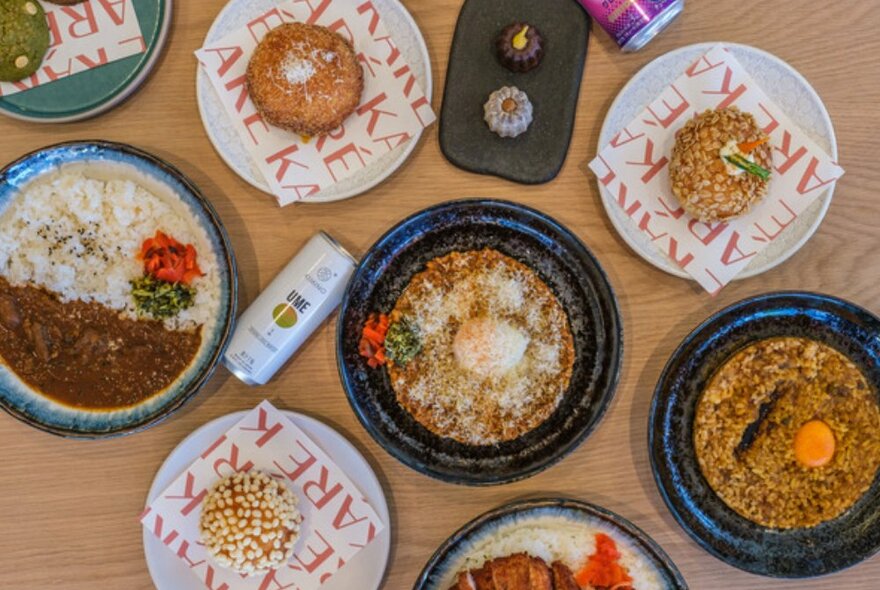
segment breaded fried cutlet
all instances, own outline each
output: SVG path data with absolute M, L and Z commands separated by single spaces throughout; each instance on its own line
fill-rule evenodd
M 574 578 L 573 573 L 569 567 L 563 563 L 555 560 L 551 565 L 551 568 L 553 576 L 553 586 L 554 590 L 582 590 Z
M 553 579 L 554 573 L 542 559 L 523 553 L 517 553 L 504 557 L 500 557 L 484 563 L 482 567 L 475 570 L 460 572 L 457 578 L 456 583 L 450 590 L 559 590 L 553 586 Z M 572 575 L 569 569 L 568 574 Z
M 280 26 L 267 33 L 254 51 L 247 68 L 247 80 L 250 97 L 266 122 L 299 134 L 314 136 L 325 135 L 340 126 L 359 104 L 364 85 L 362 69 L 352 46 L 342 36 L 322 26 L 299 23 L 289 23 Z

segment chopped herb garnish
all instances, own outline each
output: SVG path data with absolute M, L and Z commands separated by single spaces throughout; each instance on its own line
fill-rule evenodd
M 413 322 L 404 318 L 397 322 L 392 323 L 389 327 L 384 341 L 386 356 L 396 364 L 404 366 L 418 354 L 421 349 L 421 341 L 418 326 Z
M 192 306 L 195 299 L 196 289 L 182 283 L 172 283 L 159 280 L 149 275 L 130 281 L 137 312 L 143 315 L 148 315 L 158 319 L 164 319 L 176 316 L 179 312 Z
M 727 161 L 733 165 L 751 174 L 766 180 L 770 177 L 771 172 L 757 164 L 753 163 L 741 156 L 737 155 L 733 155 L 724 157 Z

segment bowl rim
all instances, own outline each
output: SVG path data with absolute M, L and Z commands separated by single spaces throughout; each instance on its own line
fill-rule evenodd
M 479 487 L 507 484 L 531 477 L 555 465 L 579 447 L 601 422 L 613 401 L 619 383 L 624 351 L 623 323 L 617 299 L 606 273 L 596 257 L 576 234 L 551 217 L 531 207 L 507 200 L 479 197 L 449 200 L 415 212 L 396 223 L 372 244 L 356 268 L 344 294 L 336 322 L 336 358 L 339 377 L 350 405 L 359 422 L 378 445 L 398 461 L 414 471 L 444 482 Z M 600 297 L 609 308 L 606 319 L 609 343 L 606 348 L 609 356 L 607 386 L 597 395 L 601 401 L 598 409 L 588 420 L 585 427 L 566 443 L 553 451 L 550 458 L 537 462 L 506 476 L 480 473 L 452 473 L 436 469 L 392 444 L 382 432 L 368 419 L 356 398 L 351 377 L 344 361 L 344 325 L 352 294 L 360 274 L 373 259 L 377 251 L 401 230 L 421 219 L 448 209 L 490 207 L 498 211 L 514 211 L 546 224 L 572 240 L 592 264 L 605 297 Z
M 517 513 L 546 508 L 554 508 L 576 512 L 606 522 L 626 536 L 644 552 L 650 554 L 663 566 L 676 585 L 676 590 L 686 590 L 688 586 L 684 578 L 671 558 L 659 544 L 641 528 L 628 519 L 612 511 L 592 503 L 580 500 L 560 496 L 558 497 L 539 497 L 514 500 L 480 514 L 467 522 L 446 538 L 430 557 L 419 574 L 413 586 L 413 590 L 424 590 L 429 577 L 442 560 L 459 544 L 484 527 L 496 521 Z
M 858 557 L 847 557 L 841 567 L 826 568 L 823 561 L 816 571 L 783 571 L 769 567 L 752 567 L 712 544 L 715 539 L 711 534 L 704 536 L 688 523 L 677 485 L 672 485 L 670 489 L 665 486 L 661 474 L 669 472 L 664 465 L 669 454 L 658 446 L 662 445 L 663 434 L 658 427 L 661 417 L 670 411 L 668 382 L 682 355 L 718 321 L 749 307 L 766 303 L 793 301 L 806 303 L 813 307 L 818 303 L 832 304 L 836 311 L 847 310 L 880 329 L 880 317 L 863 307 L 834 295 L 804 290 L 780 290 L 743 298 L 713 313 L 691 330 L 676 347 L 666 362 L 655 387 L 647 418 L 647 449 L 654 483 L 667 508 L 681 529 L 706 552 L 727 564 L 750 573 L 774 579 L 796 579 L 815 578 L 833 574 L 857 565 L 880 551 L 880 542 Z M 793 529 L 776 529 L 752 523 L 763 530 L 785 533 L 806 530 L 814 527 L 804 527 Z M 877 486 L 880 481 L 876 476 L 872 487 Z
M 9 405 L 4 398 L 0 398 L 0 408 L 8 414 L 31 427 L 63 438 L 87 440 L 107 439 L 130 435 L 147 429 L 160 423 L 178 411 L 198 393 L 214 373 L 227 346 L 235 324 L 238 299 L 238 275 L 236 258 L 224 226 L 213 206 L 193 181 L 175 166 L 159 157 L 127 143 L 104 140 L 71 140 L 44 146 L 28 152 L 0 168 L 0 184 L 4 181 L 7 171 L 38 155 L 65 148 L 92 147 L 130 155 L 175 178 L 190 194 L 206 214 L 206 219 L 218 233 L 222 251 L 216 253 L 219 261 L 227 263 L 229 276 L 227 321 L 219 326 L 220 338 L 214 351 L 205 359 L 203 367 L 194 376 L 189 386 L 182 392 L 157 409 L 154 413 L 136 422 L 100 432 L 79 430 L 47 424 Z

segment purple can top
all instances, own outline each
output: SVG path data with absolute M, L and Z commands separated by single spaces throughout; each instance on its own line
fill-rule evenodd
M 651 27 L 653 34 L 642 40 L 634 39 L 647 28 L 659 17 L 668 11 L 677 14 L 680 10 L 683 0 L 578 0 L 594 20 L 600 24 L 617 43 L 619 47 L 626 49 L 632 40 L 637 46 L 631 49 L 638 49 L 663 27 Z

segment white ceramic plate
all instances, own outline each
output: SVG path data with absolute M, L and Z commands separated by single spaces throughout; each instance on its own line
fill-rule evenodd
M 293 421 L 348 474 L 385 524 L 385 529 L 364 549 L 322 586 L 322 590 L 374 590 L 380 587 L 389 557 L 391 524 L 387 505 L 381 485 L 367 462 L 351 443 L 330 427 L 315 419 L 295 412 L 283 411 L 285 415 Z M 192 433 L 172 451 L 158 471 L 151 486 L 147 500 L 148 505 L 191 464 L 203 450 L 244 416 L 248 412 L 242 411 L 223 416 L 204 425 Z M 143 529 L 143 541 L 147 565 L 157 590 L 204 590 L 204 585 L 183 563 L 148 530 Z
M 829 115 L 818 95 L 802 75 L 788 64 L 767 52 L 745 45 L 730 43 L 724 43 L 761 87 L 792 119 L 801 129 L 836 160 L 838 156 L 835 134 Z M 609 109 L 600 133 L 597 151 L 605 147 L 611 138 L 651 102 L 692 63 L 717 43 L 703 43 L 683 47 L 659 57 L 640 70 L 621 90 Z M 831 184 L 816 200 L 780 237 L 755 256 L 752 261 L 735 279 L 743 279 L 763 273 L 782 263 L 799 250 L 818 228 L 830 205 L 835 185 Z M 637 228 L 616 203 L 610 192 L 597 181 L 605 210 L 617 231 L 632 249 L 648 262 L 669 274 L 690 279 L 689 275 L 660 250 Z
M 199 66 L 196 79 L 197 99 L 202 121 L 209 138 L 222 159 L 240 177 L 259 190 L 271 194 L 269 187 L 229 119 L 206 73 Z M 424 39 L 417 25 L 402 3 L 397 0 L 373 0 L 388 30 L 393 32 L 394 40 L 430 101 L 432 94 L 432 77 L 430 59 Z M 307 202 L 328 202 L 350 198 L 366 191 L 383 181 L 402 165 L 415 147 L 421 135 L 421 130 L 411 140 L 393 150 L 360 171 L 309 198 Z M 205 39 L 204 44 L 212 43 L 244 25 L 254 15 L 270 9 L 277 4 L 277 0 L 231 0 L 216 17 Z

